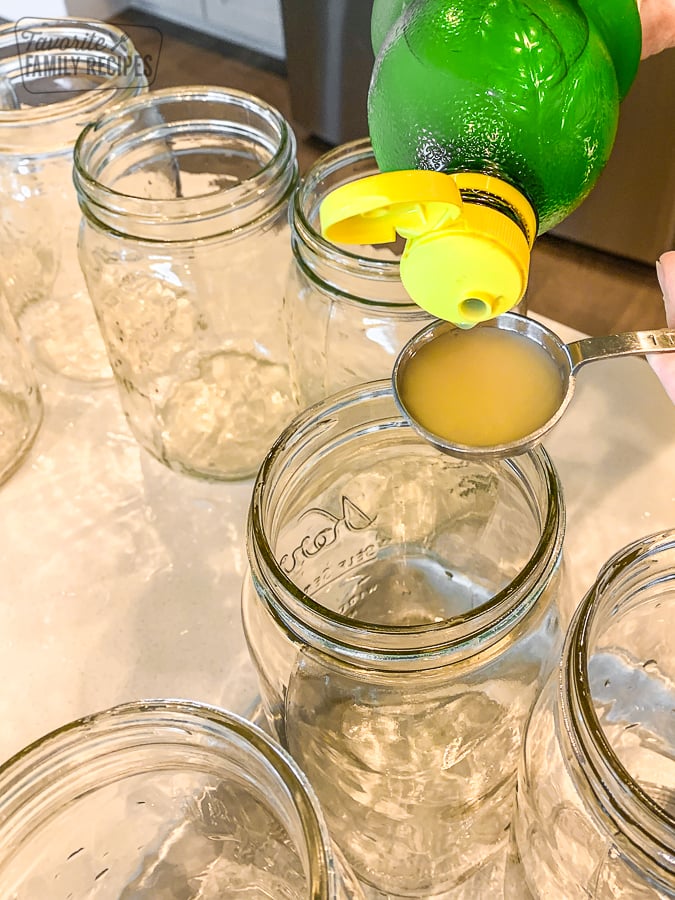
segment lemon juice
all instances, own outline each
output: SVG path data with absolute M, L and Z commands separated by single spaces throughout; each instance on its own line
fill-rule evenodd
M 556 363 L 537 343 L 519 334 L 496 328 L 481 327 L 469 331 L 451 330 L 421 346 L 408 362 L 399 387 L 401 399 L 412 418 L 427 431 L 449 442 L 476 447 L 489 447 L 517 441 L 538 430 L 554 415 L 562 400 L 563 386 Z

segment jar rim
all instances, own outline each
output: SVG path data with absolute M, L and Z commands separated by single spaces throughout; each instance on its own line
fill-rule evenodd
M 54 125 L 82 114 L 90 115 L 106 105 L 111 90 L 117 89 L 122 95 L 116 99 L 121 101 L 125 90 L 134 94 L 140 83 L 126 76 L 122 80 L 117 73 L 101 87 L 76 93 L 74 97 L 53 103 L 19 108 L 0 108 L 0 127 L 17 129 L 39 125 Z M 25 17 L 14 22 L 10 22 L 0 26 L 0 52 L 15 49 L 18 56 L 0 58 L 0 76 L 12 70 L 12 65 L 18 65 L 18 75 L 24 77 L 17 40 L 17 29 L 22 22 L 30 23 L 30 27 L 40 27 L 55 33 L 77 30 L 99 34 L 108 42 L 104 49 L 124 59 L 130 58 L 137 52 L 129 36 L 120 28 L 112 24 L 75 17 L 56 18 L 50 19 Z
M 92 753 L 93 736 L 101 740 L 121 732 L 131 736 L 145 731 L 154 736 L 163 728 L 169 733 L 189 738 L 198 733 L 226 740 L 241 740 L 252 755 L 269 765 L 282 782 L 297 814 L 307 844 L 308 880 L 313 889 L 312 900 L 329 900 L 335 874 L 326 824 L 313 788 L 302 771 L 289 754 L 255 724 L 234 713 L 197 701 L 174 699 L 151 699 L 128 702 L 81 718 L 62 726 L 39 738 L 18 752 L 0 766 L 0 822 L 7 822 L 11 816 L 19 811 L 23 797 L 22 788 L 34 794 L 42 790 L 41 778 L 51 786 L 57 776 L 59 763 L 67 765 L 70 751 L 84 740 Z M 116 750 L 100 745 L 101 758 Z
M 277 560 L 266 533 L 264 514 L 276 467 L 290 450 L 323 421 L 327 422 L 342 409 L 372 399 L 392 397 L 391 381 L 385 380 L 349 388 L 310 407 L 299 415 L 277 439 L 263 461 L 254 484 L 248 524 L 249 558 L 261 560 L 272 582 L 281 586 L 284 622 L 287 614 L 314 633 L 327 625 L 338 632 L 330 638 L 343 649 L 359 648 L 378 658 L 400 659 L 425 653 L 431 658 L 444 655 L 448 649 L 470 646 L 489 630 L 492 639 L 480 641 L 481 650 L 497 641 L 517 624 L 536 602 L 540 594 L 533 591 L 528 603 L 524 605 L 528 587 L 551 576 L 560 562 L 565 524 L 565 511 L 561 485 L 553 463 L 544 448 L 538 447 L 522 455 L 533 462 L 546 487 L 548 502 L 537 545 L 523 568 L 507 586 L 494 594 L 488 602 L 466 613 L 438 622 L 413 625 L 384 625 L 361 621 L 329 609 L 317 602 L 293 582 Z M 368 429 L 401 428 L 418 437 L 397 409 L 387 421 L 375 421 Z M 404 636 L 409 641 L 405 648 L 398 647 L 396 641 Z
M 255 202 L 265 194 L 274 200 L 265 208 L 265 216 L 271 215 L 288 199 L 297 179 L 297 163 L 295 159 L 295 136 L 284 115 L 272 105 L 245 91 L 209 85 L 161 88 L 119 104 L 96 121 L 88 124 L 79 135 L 74 148 L 74 180 L 81 199 L 84 214 L 108 228 L 107 213 L 134 218 L 143 224 L 142 233 L 132 235 L 152 242 L 152 227 L 159 222 L 168 227 L 173 223 L 197 222 L 207 229 L 209 221 L 217 221 L 231 209 Z M 159 199 L 140 197 L 126 193 L 102 182 L 89 168 L 90 157 L 102 146 L 110 144 L 111 135 L 123 115 L 132 115 L 171 104 L 178 105 L 187 101 L 226 105 L 252 111 L 275 131 L 275 147 L 269 158 L 251 175 L 227 188 L 193 196 Z M 207 230 L 201 237 L 214 237 L 229 231 L 215 225 L 217 230 Z M 271 190 L 272 183 L 279 188 L 277 192 Z M 239 232 L 243 229 L 240 223 L 234 230 Z M 166 235 L 156 239 L 166 243 Z M 227 120 L 214 120 L 222 124 Z
M 670 875 L 675 875 L 675 854 L 673 850 L 675 835 L 675 818 L 651 797 L 625 767 L 614 750 L 601 724 L 592 695 L 589 671 L 589 663 L 593 648 L 592 636 L 608 604 L 615 605 L 611 595 L 604 596 L 605 589 L 627 572 L 664 550 L 675 550 L 675 529 L 668 529 L 636 540 L 614 554 L 601 568 L 595 581 L 577 608 L 567 634 L 560 664 L 558 691 L 562 706 L 564 723 L 577 763 L 590 790 L 605 815 L 609 817 L 636 849 L 645 838 L 657 857 L 668 863 Z M 675 571 L 667 577 L 675 582 Z
M 291 247 L 296 264 L 303 277 L 310 281 L 314 290 L 325 296 L 328 302 L 338 299 L 342 303 L 363 311 L 370 311 L 374 314 L 384 314 L 398 318 L 402 320 L 427 324 L 430 319 L 429 314 L 425 311 L 408 296 L 399 300 L 375 298 L 359 295 L 352 291 L 345 290 L 337 281 L 324 280 L 307 262 L 298 248 L 298 242 L 292 235 L 291 240 Z M 365 274 L 362 269 L 360 274 Z

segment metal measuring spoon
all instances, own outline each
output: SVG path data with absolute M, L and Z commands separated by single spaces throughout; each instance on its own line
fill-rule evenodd
M 422 346 L 456 328 L 450 323 L 440 320 L 433 322 L 418 333 L 403 347 L 396 360 L 392 374 L 393 394 L 398 407 L 404 416 L 422 437 L 442 452 L 459 458 L 476 460 L 512 456 L 523 453 L 538 444 L 559 421 L 572 399 L 577 371 L 587 363 L 607 358 L 665 352 L 675 352 L 675 329 L 662 329 L 623 333 L 599 337 L 590 337 L 565 344 L 553 331 L 536 321 L 514 313 L 507 313 L 482 323 L 477 328 L 496 328 L 516 333 L 534 342 L 547 352 L 557 368 L 561 382 L 561 400 L 555 413 L 536 430 L 519 439 L 496 445 L 478 446 L 456 443 L 429 431 L 415 420 L 402 399 L 407 365 Z

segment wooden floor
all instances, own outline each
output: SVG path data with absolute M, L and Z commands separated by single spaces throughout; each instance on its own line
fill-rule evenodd
M 654 268 L 616 257 L 553 236 L 544 236 L 538 239 L 533 252 L 528 301 L 530 309 L 592 335 L 665 326 L 663 303 Z M 155 24 L 162 32 L 163 42 L 153 89 L 170 86 L 204 84 L 226 86 L 249 91 L 277 107 L 293 125 L 298 138 L 298 155 L 301 172 L 305 171 L 321 153 L 328 149 L 327 145 L 304 133 L 294 122 L 283 63 L 271 60 L 256 53 L 170 23 L 151 18 L 135 11 L 126 11 L 115 18 L 120 23 Z

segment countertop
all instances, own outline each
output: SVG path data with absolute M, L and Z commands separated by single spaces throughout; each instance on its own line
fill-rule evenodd
M 240 585 L 246 568 L 245 522 L 252 482 L 213 485 L 170 472 L 139 447 L 128 430 L 113 386 L 91 388 L 41 374 L 46 420 L 27 462 L 0 490 L 1 633 L 0 674 L 0 759 L 5 759 L 43 734 L 78 717 L 128 700 L 177 696 L 212 703 L 246 715 L 255 705 L 257 693 L 253 669 L 248 659 L 239 618 Z M 632 540 L 675 524 L 675 411 L 644 359 L 628 358 L 591 364 L 580 372 L 572 405 L 546 443 L 561 476 L 567 505 L 566 565 L 569 595 L 579 601 L 605 559 Z M 575 336 L 568 328 L 549 323 L 567 341 Z

